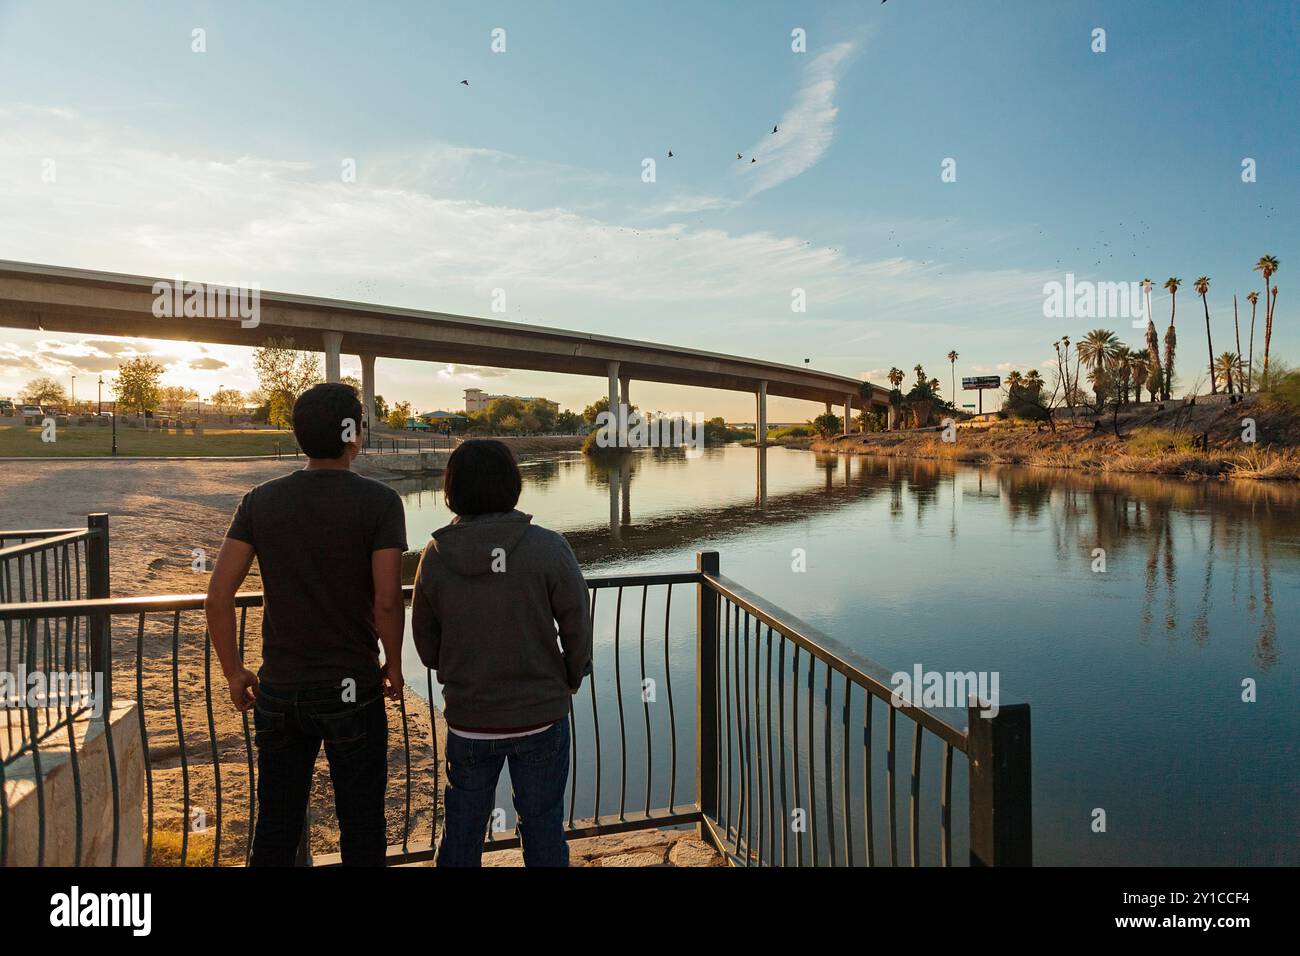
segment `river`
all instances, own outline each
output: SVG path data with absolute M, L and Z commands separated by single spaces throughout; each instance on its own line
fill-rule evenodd
M 1001 703 L 1026 702 L 1032 706 L 1034 854 L 1038 864 L 1300 864 L 1300 671 L 1300 492 L 1290 486 L 1185 482 L 1006 467 L 980 468 L 916 461 L 837 457 L 779 448 L 763 451 L 731 445 L 688 458 L 681 450 L 642 451 L 620 468 L 600 467 L 576 453 L 527 462 L 521 508 L 570 538 L 587 573 L 691 569 L 700 549 L 718 550 L 724 574 L 891 670 L 996 671 Z M 450 519 L 435 481 L 400 483 L 413 548 Z M 693 595 L 684 587 L 674 598 L 673 668 L 693 666 Z M 638 796 L 643 776 L 634 770 L 629 789 Z

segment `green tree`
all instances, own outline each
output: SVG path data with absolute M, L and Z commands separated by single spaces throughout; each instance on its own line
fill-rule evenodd
M 582 416 L 570 410 L 566 409 L 558 414 L 555 421 L 555 430 L 564 434 L 575 434 L 581 426 L 584 420 Z
M 296 349 L 293 338 L 276 339 L 270 337 L 262 346 L 255 349 L 253 362 L 260 386 L 270 403 L 269 421 L 278 427 L 285 428 L 292 427 L 292 407 L 297 398 L 309 388 L 322 380 L 318 354 Z
M 40 377 L 30 381 L 24 386 L 21 394 L 24 401 L 28 403 L 38 405 L 53 404 L 62 405 L 66 403 L 66 395 L 60 383 L 56 379 L 49 377 Z
M 1252 307 L 1252 311 L 1249 336 L 1248 353 L 1246 364 L 1247 374 L 1246 391 L 1250 391 L 1253 386 L 1253 343 L 1257 306 L 1259 295 L 1257 291 L 1252 291 L 1246 296 Z
M 832 413 L 824 413 L 812 420 L 811 424 L 818 435 L 824 438 L 839 433 L 842 428 L 842 419 Z
M 411 415 L 411 407 L 409 402 L 399 402 L 394 404 L 391 410 L 386 417 L 385 422 L 390 428 L 397 430 L 404 430 Z
M 241 391 L 223 388 L 219 388 L 210 398 L 210 404 L 221 415 L 231 416 L 242 410 L 245 399 Z
M 158 407 L 160 399 L 159 382 L 164 370 L 162 365 L 144 356 L 139 356 L 121 363 L 112 385 L 118 407 L 128 412 L 139 413 L 150 412 Z
M 1223 376 L 1226 386 L 1226 393 L 1232 396 L 1233 392 L 1234 373 L 1240 370 L 1241 364 L 1241 357 L 1235 352 L 1225 352 L 1216 358 L 1213 364 L 1214 371 Z M 1238 390 L 1240 390 L 1240 384 L 1238 380 Z

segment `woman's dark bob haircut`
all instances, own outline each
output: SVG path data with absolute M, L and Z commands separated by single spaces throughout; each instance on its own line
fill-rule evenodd
M 515 507 L 521 494 L 522 482 L 520 471 L 510 448 L 502 442 L 488 439 L 470 439 L 460 444 L 449 457 L 444 477 L 444 498 L 449 509 L 458 516 L 511 512 Z

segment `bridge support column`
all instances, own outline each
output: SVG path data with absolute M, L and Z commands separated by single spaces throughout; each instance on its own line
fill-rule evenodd
M 846 436 L 850 434 L 850 423 L 853 407 L 853 399 L 851 394 L 845 396 L 844 409 L 843 434 Z
M 759 382 L 756 394 L 756 445 L 761 448 L 766 447 L 767 443 L 767 417 L 766 412 L 767 390 L 768 382 L 764 380 Z
M 322 333 L 325 356 L 326 382 L 336 383 L 341 381 L 341 369 L 340 356 L 342 341 L 342 333 L 333 331 L 326 331 Z
M 375 355 L 362 354 L 358 356 L 361 362 L 362 382 L 362 394 L 363 412 L 368 429 L 373 432 L 376 423 L 375 416 L 375 365 L 376 359 Z
M 607 364 L 608 388 L 608 409 L 609 407 L 611 429 L 617 442 L 620 433 L 618 411 L 620 378 L 619 374 L 620 362 L 610 360 Z
M 896 406 L 891 403 L 888 407 L 887 412 L 887 426 L 888 430 L 896 430 L 898 426 L 898 410 Z
M 620 447 L 628 445 L 628 432 L 631 403 L 630 398 L 630 377 L 620 375 L 619 380 L 620 395 L 619 420 L 619 443 Z

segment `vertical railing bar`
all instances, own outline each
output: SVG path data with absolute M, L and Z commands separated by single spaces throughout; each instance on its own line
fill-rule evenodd
M 945 741 L 943 747 L 943 760 L 941 806 L 941 865 L 945 867 L 951 867 L 951 794 L 952 760 L 953 748 L 951 742 Z
M 739 856 L 741 852 L 741 842 L 746 824 L 748 808 L 745 789 L 746 779 L 747 756 L 744 750 L 742 695 L 741 646 L 741 607 L 735 604 L 735 618 L 733 634 L 734 646 L 732 658 L 734 669 L 734 673 L 732 682 L 736 717 L 735 729 L 737 762 L 736 771 L 737 815 L 734 843 L 735 853 Z
M 33 772 L 37 787 L 38 825 L 38 838 L 37 867 L 44 867 L 46 836 L 46 803 L 44 789 L 44 776 L 40 754 L 39 718 L 30 697 L 25 695 L 26 708 L 30 711 L 29 722 L 32 729 L 30 744 L 33 763 Z M 30 632 L 26 641 L 28 662 L 28 673 L 36 672 L 36 622 L 32 618 L 25 629 Z
M 173 611 L 172 647 L 173 698 L 178 746 L 181 761 L 183 796 L 182 835 L 180 857 L 180 866 L 184 868 L 187 864 L 188 839 L 190 822 L 191 800 L 188 769 L 188 759 L 184 733 L 180 694 L 179 671 L 179 639 L 180 611 Z
M 850 716 L 852 701 L 853 684 L 846 674 L 844 684 L 844 701 L 842 727 L 843 756 L 842 761 L 842 784 L 844 836 L 844 846 L 846 865 L 850 867 L 855 866 L 851 816 L 851 749 L 849 745 L 850 735 Z
M 212 863 L 213 868 L 219 866 L 223 816 L 220 763 L 213 708 L 211 674 L 211 657 L 212 647 L 210 635 L 205 626 L 204 635 L 204 677 L 205 699 L 214 775 L 215 809 L 215 828 Z
M 675 812 L 675 789 L 677 774 L 677 748 L 674 701 L 672 687 L 669 649 L 670 645 L 670 619 L 672 588 L 672 583 L 667 584 L 666 595 L 664 634 L 664 661 L 665 679 L 668 698 L 670 723 L 670 761 L 669 814 Z
M 909 816 L 910 820 L 910 857 L 912 867 L 919 867 L 919 860 L 920 778 L 923 728 L 919 722 L 915 722 L 913 733 L 913 751 Z
M 145 854 L 145 866 L 152 865 L 152 851 L 154 831 L 154 797 L 151 762 L 148 742 L 145 700 L 143 689 L 143 640 L 145 620 L 145 612 L 139 612 L 136 648 L 136 689 L 139 714 L 141 743 L 146 782 L 147 814 L 147 830 Z
M 792 658 L 792 674 L 791 685 L 793 694 L 791 710 L 792 716 L 792 736 L 791 749 L 793 776 L 792 798 L 796 801 L 795 812 L 800 809 L 797 804 L 800 798 L 799 712 L 799 693 L 800 647 L 795 643 Z M 804 853 L 804 832 L 808 826 L 805 818 L 796 832 L 796 865 L 802 868 Z M 786 825 L 791 825 L 788 819 Z
M 245 864 L 251 863 L 251 852 L 255 826 L 256 794 L 256 780 L 254 766 L 254 747 L 250 732 L 248 711 L 244 710 L 240 713 L 244 738 L 247 764 L 249 802 L 245 854 Z M 240 659 L 244 660 L 246 629 L 247 607 L 241 607 L 240 613 L 238 641 Z
M 648 585 L 642 585 L 642 592 L 639 641 L 639 655 L 641 679 L 641 696 L 643 707 L 646 738 L 646 773 L 645 814 L 649 816 L 651 805 L 653 757 L 649 704 L 646 692 L 645 635 L 645 619 L 648 594 Z
M 625 716 L 621 686 L 621 664 L 620 645 L 621 623 L 621 608 L 624 588 L 620 585 L 617 592 L 614 643 L 614 667 L 619 723 L 620 751 L 620 795 L 618 815 L 619 821 L 625 821 L 626 801 L 626 774 L 627 756 Z
M 725 619 L 723 640 L 724 648 L 724 669 L 727 755 L 726 766 L 726 809 L 725 834 L 730 839 L 732 826 L 733 789 L 732 785 L 733 767 L 732 751 L 731 710 L 732 691 L 731 686 L 731 658 L 732 612 L 733 606 L 728 599 L 725 606 Z
M 864 703 L 863 747 L 864 751 L 863 783 L 864 795 L 864 834 L 866 861 L 868 867 L 875 867 L 873 806 L 872 802 L 873 782 L 871 773 L 873 744 L 872 737 L 872 712 L 874 701 L 873 695 L 869 692 L 864 692 Z
M 405 701 L 405 693 L 398 697 L 399 710 L 402 728 L 403 749 L 405 772 L 405 795 L 402 844 L 403 853 L 409 853 L 409 840 L 411 828 L 412 790 L 413 785 L 411 767 L 409 724 Z M 380 707 L 387 707 L 381 695 L 380 702 Z M 387 753 L 384 760 L 387 762 Z
M 886 778 L 887 788 L 887 813 L 890 841 L 890 866 L 897 866 L 896 811 L 895 773 L 896 753 L 896 740 L 895 736 L 897 708 L 890 701 L 888 705 Z
M 438 743 L 436 723 L 436 712 L 434 707 L 433 682 L 433 672 L 431 668 L 426 667 L 427 699 L 429 703 L 431 740 L 434 773 L 433 806 L 431 822 L 430 847 L 434 846 L 437 840 L 438 832 L 438 821 L 440 793 L 440 757 Z M 570 708 L 570 719 L 572 725 L 572 698 Z
M 593 819 L 599 822 L 600 816 L 600 804 L 602 772 L 598 700 L 596 685 L 596 670 L 594 666 L 588 680 L 592 707 L 594 738 L 595 781 L 594 796 Z M 593 619 L 593 659 L 595 654 L 594 629 L 594 621 L 596 598 L 596 592 L 593 588 L 591 611 Z
M 814 709 L 816 667 L 817 658 L 810 650 L 809 657 L 807 708 L 808 766 L 808 819 L 810 835 L 811 862 L 813 867 L 819 866 L 819 847 L 816 805 L 816 751 Z
M 768 828 L 768 866 L 773 864 L 776 851 L 776 832 L 777 818 L 775 800 L 774 772 L 775 768 L 772 747 L 772 716 L 771 709 L 772 673 L 772 628 L 768 624 L 765 651 L 765 721 L 767 765 L 767 800 L 769 813 Z
M 828 835 L 828 849 L 830 864 L 833 868 L 837 864 L 834 800 L 834 791 L 832 752 L 833 737 L 832 730 L 832 708 L 834 677 L 834 671 L 827 662 L 826 681 L 824 696 L 824 716 L 823 737 L 825 776 L 825 795 Z
M 750 672 L 750 631 L 751 617 L 748 610 L 745 615 L 744 638 L 744 750 L 745 758 L 744 791 L 746 804 L 745 823 L 745 865 L 750 866 L 753 860 L 754 800 L 754 771 L 755 763 L 752 746 L 752 718 Z
M 785 706 L 785 688 L 784 667 L 786 639 L 784 634 L 779 634 L 780 641 L 778 647 L 778 738 L 780 745 L 780 785 L 782 814 L 780 822 L 781 844 L 781 866 L 788 866 L 788 836 L 790 821 L 788 803 L 786 765 Z

